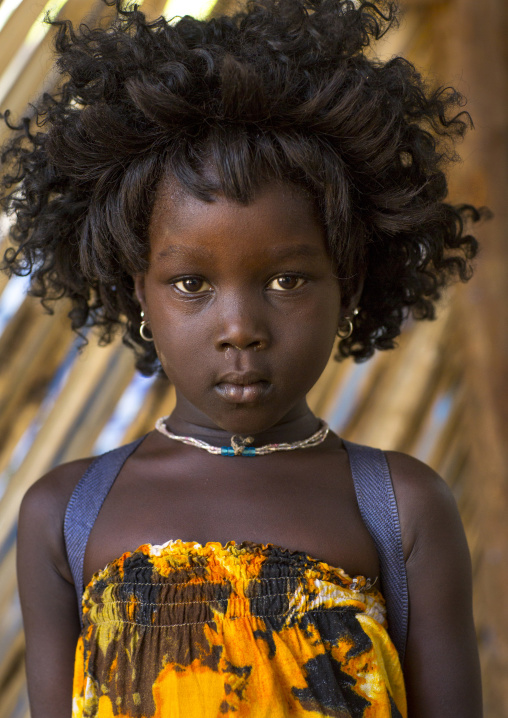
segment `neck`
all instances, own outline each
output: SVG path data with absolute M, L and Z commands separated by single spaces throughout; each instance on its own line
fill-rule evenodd
M 289 412 L 278 422 L 265 430 L 250 434 L 254 439 L 252 446 L 257 447 L 265 444 L 300 441 L 306 439 L 318 430 L 320 422 L 311 411 L 305 403 Z M 205 416 L 201 417 L 186 410 L 179 401 L 176 407 L 166 422 L 167 427 L 172 433 L 182 436 L 187 436 L 207 442 L 215 446 L 229 445 L 232 433 L 224 430 L 214 424 Z

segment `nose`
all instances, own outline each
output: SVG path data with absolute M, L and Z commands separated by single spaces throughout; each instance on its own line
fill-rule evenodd
M 218 309 L 218 328 L 215 339 L 216 350 L 223 351 L 232 348 L 238 350 L 250 350 L 259 351 L 267 348 L 269 344 L 269 332 L 266 317 L 266 313 L 253 298 L 235 296 L 222 303 Z

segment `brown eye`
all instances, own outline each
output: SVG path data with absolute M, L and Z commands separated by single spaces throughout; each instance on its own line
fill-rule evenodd
M 192 294 L 204 292 L 207 292 L 211 290 L 210 284 L 203 279 L 199 277 L 188 277 L 175 282 L 174 281 L 174 286 L 183 293 Z
M 301 287 L 305 281 L 302 277 L 297 276 L 293 275 L 282 275 L 272 280 L 269 284 L 269 288 L 278 291 L 288 291 L 296 289 Z

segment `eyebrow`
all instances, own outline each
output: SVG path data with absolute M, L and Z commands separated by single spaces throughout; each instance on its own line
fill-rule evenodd
M 172 257 L 176 256 L 187 257 L 194 257 L 194 256 L 211 258 L 214 255 L 211 251 L 204 247 L 190 248 L 179 245 L 170 245 L 156 255 L 161 258 L 164 257 Z
M 273 258 L 280 260 L 303 257 L 301 258 L 313 258 L 321 254 L 321 249 L 315 245 L 303 244 L 296 244 L 278 248 L 274 248 L 270 253 Z
M 294 258 L 314 258 L 321 254 L 321 249 L 314 245 L 304 244 L 297 244 L 281 247 L 275 247 L 269 251 L 270 258 L 277 260 L 284 260 Z M 205 247 L 191 248 L 179 245 L 170 245 L 156 255 L 161 258 L 166 257 L 192 257 L 196 256 L 209 258 L 213 258 L 213 252 Z

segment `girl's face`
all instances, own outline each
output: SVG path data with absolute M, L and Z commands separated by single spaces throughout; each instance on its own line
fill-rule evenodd
M 293 187 L 272 183 L 264 186 L 252 203 L 246 206 L 219 197 L 212 203 L 203 202 L 185 193 L 173 183 L 167 182 L 159 188 L 149 228 L 150 250 L 148 271 L 135 277 L 136 292 L 153 334 L 157 352 L 164 370 L 177 392 L 177 413 L 194 423 L 239 434 L 256 434 L 307 411 L 305 396 L 321 374 L 331 353 L 340 316 L 340 288 L 326 249 L 323 229 L 316 216 L 310 199 Z

